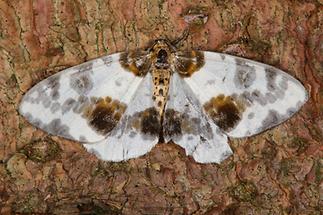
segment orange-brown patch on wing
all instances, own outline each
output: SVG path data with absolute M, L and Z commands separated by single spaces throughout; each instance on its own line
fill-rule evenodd
M 204 104 L 204 109 L 206 112 L 212 119 L 221 129 L 225 131 L 229 131 L 231 130 L 238 124 L 242 117 L 242 115 L 245 109 L 245 107 L 242 103 L 235 99 L 231 96 L 226 96 L 222 94 L 221 94 L 216 97 L 214 97 Z
M 127 70 L 132 72 L 134 75 L 139 76 L 144 76 L 148 71 L 150 67 L 151 63 L 150 59 L 147 57 L 147 53 L 137 50 L 139 51 L 125 52 L 120 55 L 119 63 L 120 61 L 121 66 Z
M 95 98 L 91 99 L 92 103 L 87 107 L 84 109 L 83 114 L 82 116 L 88 120 L 88 124 L 95 130 L 99 133 L 103 134 L 104 135 L 109 133 L 116 125 L 121 118 L 126 109 L 126 105 L 117 100 L 114 100 L 110 97 L 107 97 L 103 98 Z
M 203 52 L 193 50 L 189 52 L 181 52 L 177 54 L 175 62 L 175 67 L 178 73 L 184 77 L 190 77 L 193 73 L 197 71 L 203 66 L 205 62 L 204 60 L 204 56 Z

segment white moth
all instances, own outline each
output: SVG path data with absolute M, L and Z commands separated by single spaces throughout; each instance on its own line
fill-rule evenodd
M 289 118 L 301 108 L 308 98 L 307 93 L 301 83 L 291 76 L 278 69 L 271 66 L 238 57 L 212 52 L 193 51 L 185 52 L 179 51 L 166 40 L 157 40 L 148 51 L 139 50 L 132 52 L 114 54 L 96 59 L 60 72 L 40 82 L 26 93 L 22 100 L 19 111 L 31 124 L 51 134 L 77 141 L 82 142 L 86 149 L 101 159 L 109 161 L 120 161 L 141 156 L 148 152 L 159 142 L 165 142 L 172 141 L 185 149 L 187 155 L 191 155 L 196 161 L 201 163 L 220 162 L 233 153 L 228 144 L 227 136 L 236 138 L 251 136 L 257 134 L 281 123 Z

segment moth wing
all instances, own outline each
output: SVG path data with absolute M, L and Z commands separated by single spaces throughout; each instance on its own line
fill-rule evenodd
M 150 73 L 148 73 L 136 92 L 134 97 L 130 102 L 123 116 L 118 124 L 111 132 L 107 138 L 101 141 L 96 143 L 84 144 L 88 151 L 92 152 L 102 160 L 115 161 L 120 161 L 125 160 L 143 155 L 151 150 L 154 145 L 158 143 L 159 135 L 161 127 L 159 114 L 155 108 L 152 98 L 152 82 L 152 77 Z
M 121 54 L 118 53 L 111 55 L 99 58 L 65 70 L 53 75 L 37 84 L 24 95 L 19 108 L 19 112 L 33 125 L 51 134 L 63 137 L 69 139 L 84 142 L 95 142 L 104 139 L 107 135 L 115 126 L 123 114 L 135 92 L 143 79 L 132 72 L 127 70 L 121 65 L 119 61 Z
M 274 67 L 243 58 L 212 52 L 200 52 L 200 58 L 198 65 L 193 59 L 191 67 L 185 66 L 188 68 L 197 68 L 196 71 L 190 70 L 190 74 L 183 76 L 186 84 L 191 88 L 207 115 L 227 134 L 232 137 L 244 137 L 254 135 L 277 125 L 291 117 L 294 113 L 298 111 L 308 98 L 307 92 L 302 84 L 297 80 L 288 74 Z M 202 59 L 204 54 L 204 64 Z
M 171 82 L 169 94 L 169 100 L 166 104 L 163 125 L 163 135 L 166 141 L 174 140 L 172 141 L 185 149 L 187 155 L 191 155 L 197 162 L 206 163 L 214 162 L 219 163 L 233 153 L 232 152 L 227 142 L 227 138 L 214 123 L 209 120 L 203 112 L 202 107 L 192 91 L 177 73 L 174 73 Z

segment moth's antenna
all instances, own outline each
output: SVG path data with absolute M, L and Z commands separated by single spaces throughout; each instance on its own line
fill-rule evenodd
M 188 28 L 186 28 L 183 33 L 182 36 L 173 41 L 171 41 L 171 43 L 174 47 L 178 48 L 178 47 L 182 42 L 188 38 L 190 31 Z

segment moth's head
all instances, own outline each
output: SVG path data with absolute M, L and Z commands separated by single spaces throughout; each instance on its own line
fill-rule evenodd
M 155 52 L 157 52 L 161 50 L 164 50 L 168 52 L 173 52 L 175 51 L 175 47 L 173 46 L 169 40 L 165 39 L 157 39 L 157 41 L 156 39 L 150 49 L 150 51 Z

